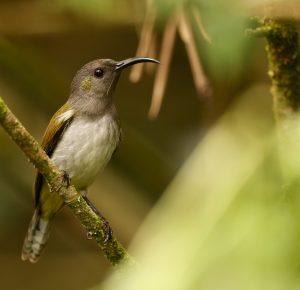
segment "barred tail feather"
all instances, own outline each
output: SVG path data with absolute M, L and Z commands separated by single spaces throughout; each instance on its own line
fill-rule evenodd
M 49 237 L 50 231 L 50 221 L 42 218 L 39 213 L 39 209 L 36 209 L 33 216 L 31 221 L 29 227 L 23 246 L 21 257 L 22 261 L 28 260 L 32 263 L 36 263 L 38 260 L 46 244 Z

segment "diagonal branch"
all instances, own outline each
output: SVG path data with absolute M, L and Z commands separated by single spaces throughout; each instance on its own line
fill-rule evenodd
M 98 245 L 103 250 L 104 254 L 111 264 L 115 266 L 122 262 L 126 262 L 130 264 L 134 264 L 134 260 L 129 255 L 123 247 L 113 235 L 107 242 L 105 233 L 103 222 L 93 211 L 82 197 L 76 190 L 74 186 L 67 186 L 64 182 L 63 175 L 46 154 L 35 139 L 28 132 L 10 110 L 0 96 L 0 123 L 11 138 L 19 147 L 38 171 L 42 174 L 47 181 L 53 194 L 58 194 L 62 196 L 66 204 L 77 218 L 92 238 L 94 238 Z

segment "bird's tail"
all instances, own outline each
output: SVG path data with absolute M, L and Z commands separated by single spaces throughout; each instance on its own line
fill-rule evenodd
M 38 260 L 46 244 L 49 237 L 50 231 L 50 220 L 44 219 L 40 216 L 38 207 L 35 211 L 30 223 L 27 234 L 24 241 L 21 257 L 22 261 L 28 260 L 32 263 L 36 263 Z

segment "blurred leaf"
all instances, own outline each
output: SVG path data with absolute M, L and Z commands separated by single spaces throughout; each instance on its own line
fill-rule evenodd
M 262 90 L 258 88 L 250 91 L 222 118 L 197 147 L 168 188 L 160 201 L 149 216 L 132 246 L 132 253 L 140 263 L 139 269 L 120 279 L 113 275 L 106 283 L 97 289 L 214 289 L 296 289 L 299 282 L 298 263 L 294 256 L 299 256 L 299 228 L 297 220 L 290 210 L 290 205 L 282 201 L 280 170 L 277 157 L 276 140 L 272 123 L 268 117 L 255 107 L 261 96 Z

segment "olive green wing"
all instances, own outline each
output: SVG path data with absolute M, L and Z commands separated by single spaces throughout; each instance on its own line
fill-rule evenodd
M 61 138 L 63 133 L 71 123 L 73 119 L 74 115 L 74 111 L 70 108 L 68 104 L 63 105 L 54 115 L 51 120 L 46 130 L 42 140 L 41 145 L 44 150 L 49 157 L 51 157 L 57 145 Z M 38 172 L 36 172 L 34 187 L 35 203 L 37 205 L 39 201 L 40 197 L 40 193 L 43 185 L 43 176 Z

